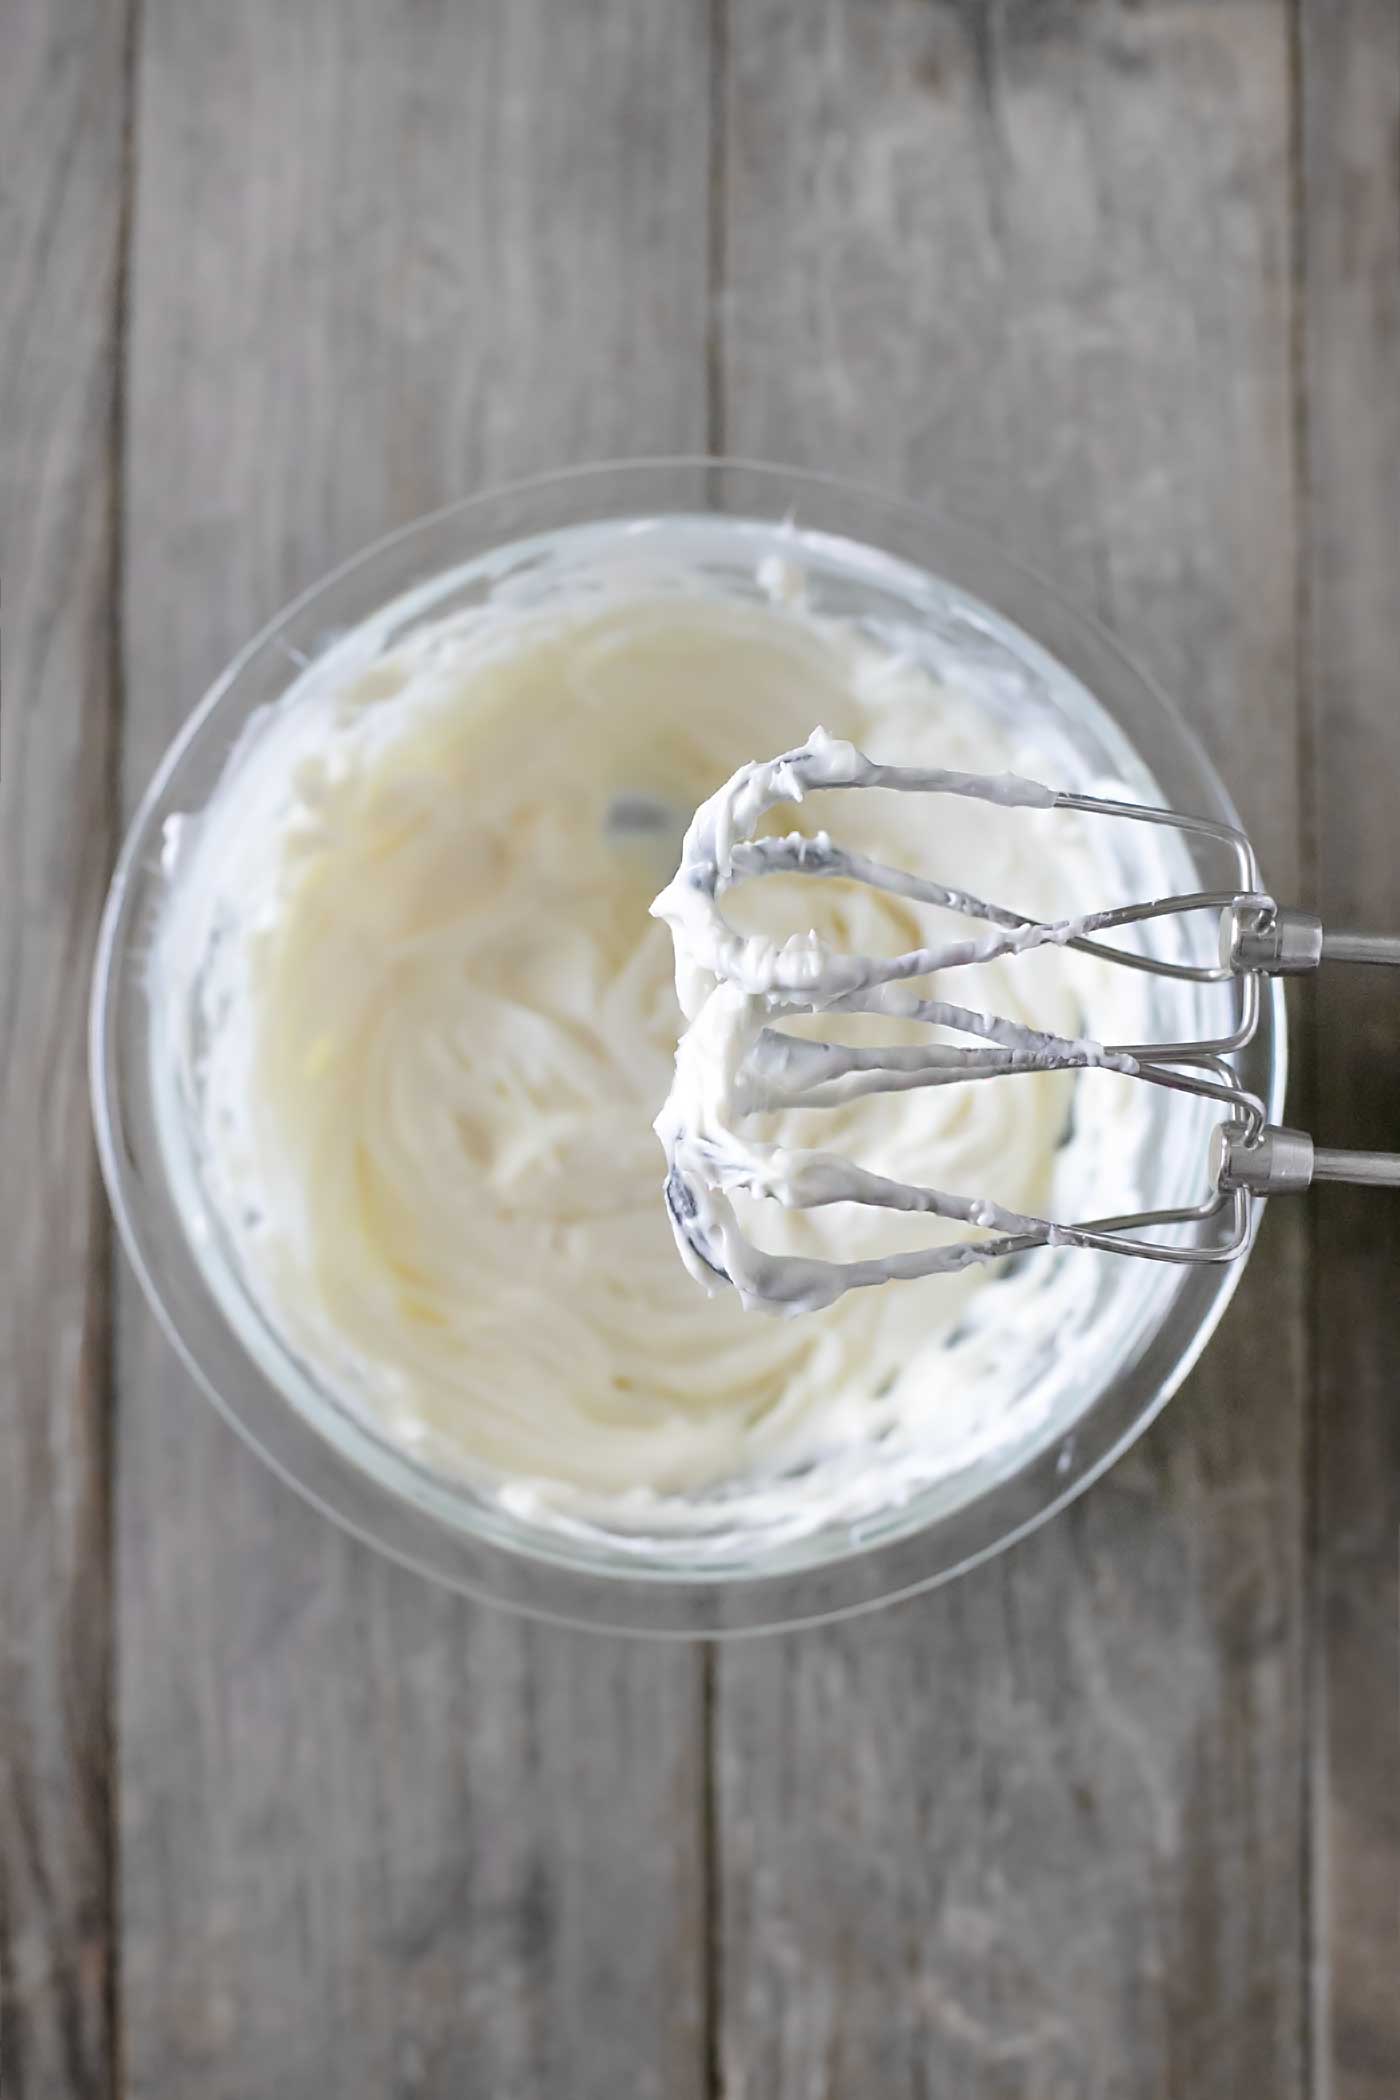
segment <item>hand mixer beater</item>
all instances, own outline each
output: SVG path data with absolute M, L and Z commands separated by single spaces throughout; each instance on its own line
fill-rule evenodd
M 1323 1149 L 1304 1133 L 1271 1122 L 1230 1061 L 1258 1028 L 1261 977 L 1309 972 L 1324 961 L 1400 964 L 1400 937 L 1328 932 L 1314 914 L 1283 907 L 1262 890 L 1253 847 L 1237 828 L 1196 816 L 1053 789 L 1012 774 L 989 776 L 879 764 L 818 728 L 801 748 L 743 768 L 695 812 L 676 875 L 651 908 L 672 927 L 678 992 L 689 1024 L 677 1048 L 675 1079 L 656 1126 L 666 1154 L 665 1199 L 679 1250 L 690 1271 L 711 1290 L 732 1283 L 746 1303 L 794 1313 L 826 1305 L 850 1288 L 921 1277 L 1044 1247 L 1079 1247 L 1173 1263 L 1228 1263 L 1249 1247 L 1261 1196 L 1304 1190 L 1316 1179 L 1400 1186 L 1400 1154 Z M 778 1110 L 833 1107 L 866 1095 L 1092 1068 L 1220 1104 L 1198 1203 L 1065 1224 L 993 1202 L 875 1174 L 836 1154 L 791 1148 L 754 1135 L 751 1119 Z M 1058 810 L 1175 829 L 1229 856 L 1230 887 L 1158 898 L 1048 922 L 845 850 L 826 835 L 755 836 L 764 814 L 811 791 L 850 788 L 959 796 L 1012 808 Z M 1193 983 L 1238 985 L 1230 1024 L 1211 1039 L 1116 1045 L 1052 1033 L 914 991 L 910 981 L 1055 943 L 1119 966 Z M 842 953 L 813 933 L 778 942 L 736 931 L 721 908 L 725 892 L 740 881 L 776 874 L 852 880 L 977 921 L 985 930 L 885 958 Z M 738 1191 L 800 1209 L 852 1202 L 958 1221 L 986 1235 L 854 1261 L 763 1253 L 742 1232 L 730 1197 Z M 973 1041 L 854 1047 L 795 1035 L 779 1026 L 784 1015 L 872 1015 L 914 1022 Z M 1121 946 L 1099 936 L 1203 911 L 1219 915 L 1219 959 L 1193 960 L 1153 953 L 1140 933 Z

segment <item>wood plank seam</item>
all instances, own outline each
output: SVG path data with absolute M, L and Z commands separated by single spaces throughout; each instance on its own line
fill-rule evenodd
M 722 1807 L 719 1797 L 719 1704 L 721 1689 L 716 1644 L 706 1642 L 700 1660 L 701 1920 L 703 1973 L 701 1986 L 702 2076 L 705 2100 L 723 2100 L 724 1998 Z M 709 68 L 707 128 L 708 174 L 706 248 L 705 436 L 707 453 L 721 457 L 726 445 L 726 401 L 725 397 L 727 229 L 729 162 L 727 121 L 729 35 L 728 0 L 709 0 L 707 26 Z
M 125 664 L 126 503 L 128 440 L 128 364 L 138 143 L 137 85 L 143 0 L 128 0 L 122 58 L 121 190 L 118 211 L 110 444 L 111 564 L 108 613 L 110 702 L 113 726 L 108 753 L 108 802 L 117 819 L 113 858 L 119 849 L 126 705 Z M 116 1488 L 118 1390 L 115 1321 L 118 1301 L 117 1266 L 125 1258 L 112 1224 L 104 1190 L 98 1189 L 106 1230 L 103 1251 L 105 1298 L 104 1410 L 106 1431 L 104 1508 L 108 1614 L 108 1668 L 106 1689 L 107 1871 L 109 1958 L 105 1988 L 111 2100 L 123 2100 L 127 2090 L 121 1966 L 121 1820 L 119 1795 L 118 1674 L 120 1668 Z
M 1394 925 L 1400 906 L 1394 849 L 1392 785 L 1400 762 L 1400 713 L 1395 706 L 1396 578 L 1400 573 L 1400 23 L 1392 0 L 1297 0 L 1304 221 L 1304 355 L 1306 438 L 1304 701 L 1309 732 L 1307 806 L 1313 826 L 1316 903 L 1322 915 Z M 1400 1931 L 1400 1711 L 1395 1704 L 1400 1631 L 1396 1578 L 1400 1464 L 1393 1366 L 1399 1337 L 1393 1281 L 1399 1244 L 1394 1208 L 1361 1191 L 1322 1190 L 1312 1199 L 1313 1265 L 1308 1473 L 1314 1520 L 1308 1558 L 1310 1768 L 1311 2068 L 1317 2100 L 1389 2100 L 1400 2087 L 1400 2027 L 1393 1984 Z M 1344 1143 L 1395 1143 L 1395 995 L 1385 973 L 1338 970 L 1320 984 L 1310 1106 L 1318 1133 Z
M 9 2100 L 116 2100 L 112 2023 L 117 1986 L 112 1719 L 113 1624 L 111 1222 L 92 1145 L 85 1081 L 86 999 L 94 937 L 115 845 L 121 708 L 113 611 L 119 576 L 120 336 L 124 263 L 131 12 L 68 1 L 61 7 L 20 9 L 8 22 L 5 140 L 19 162 L 5 177 L 4 451 L 12 736 L 3 788 L 6 868 L 0 1078 L 15 1111 L 4 1158 L 13 1178 L 0 1265 L 1 1438 L 14 1522 L 0 1520 L 5 1625 L 0 1643 L 0 2079 Z
M 1310 448 L 1307 321 L 1307 176 L 1304 133 L 1304 0 L 1287 0 L 1290 363 L 1294 529 L 1293 630 L 1298 785 L 1298 867 L 1301 899 L 1308 904 L 1316 896 L 1319 870 L 1315 703 L 1308 674 L 1312 615 L 1309 489 Z M 1315 1209 L 1308 1205 L 1300 1230 L 1304 1306 L 1300 1339 L 1304 1401 L 1300 1484 L 1301 1553 L 1300 1698 L 1304 1718 L 1298 1784 L 1298 1917 L 1301 1988 L 1297 2010 L 1300 2073 L 1310 2100 L 1316 2100 L 1318 2070 L 1315 2052 L 1314 1983 L 1317 1967 L 1316 1864 L 1311 1836 L 1315 1827 L 1316 1761 L 1308 1723 L 1314 1700 L 1315 1630 L 1311 1599 L 1317 1558 L 1319 1514 L 1316 1480 L 1318 1429 L 1318 1265 Z M 1313 1129 L 1316 1098 L 1316 986 L 1304 982 L 1290 1002 L 1290 1116 L 1300 1127 Z
M 727 228 L 726 223 L 729 164 L 726 112 L 727 106 L 729 39 L 728 0 L 709 0 L 708 20 L 709 64 L 706 331 L 705 362 L 706 403 L 705 410 L 706 449 L 712 456 L 720 456 L 725 450 L 725 397 Z

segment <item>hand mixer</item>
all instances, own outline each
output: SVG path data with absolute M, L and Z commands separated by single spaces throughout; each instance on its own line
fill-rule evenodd
M 1251 1040 L 1260 1019 L 1260 977 L 1306 973 L 1325 961 L 1400 965 L 1400 937 L 1326 931 L 1314 914 L 1281 906 L 1263 890 L 1248 838 L 1223 822 L 1056 789 L 1012 774 L 989 776 L 879 764 L 819 728 L 800 749 L 743 768 L 694 815 L 675 877 L 651 907 L 673 930 L 680 1001 L 690 1023 L 678 1046 L 675 1080 L 656 1127 L 667 1157 L 665 1199 L 682 1259 L 709 1289 L 733 1283 L 746 1303 L 789 1311 L 816 1309 L 853 1287 L 920 1277 L 1048 1246 L 1085 1248 L 1173 1263 L 1227 1263 L 1249 1247 L 1260 1197 L 1303 1190 L 1316 1180 L 1400 1186 L 1400 1155 L 1317 1147 L 1306 1133 L 1273 1123 L 1228 1060 Z M 1066 1224 L 872 1173 L 833 1153 L 792 1150 L 751 1135 L 747 1119 L 769 1111 L 834 1106 L 865 1095 L 1094 1067 L 1221 1104 L 1197 1204 Z M 1007 807 L 1059 810 L 1176 829 L 1229 855 L 1232 884 L 1046 922 L 842 849 L 825 834 L 755 837 L 766 811 L 814 791 L 857 787 L 964 797 Z M 907 981 L 1051 944 L 1067 945 L 1118 966 L 1200 984 L 1238 984 L 1233 1025 L 1209 1040 L 1113 1045 L 1053 1034 L 913 991 Z M 779 943 L 735 931 L 720 902 L 736 882 L 776 874 L 850 879 L 981 922 L 987 931 L 884 958 L 839 953 L 813 933 Z M 762 1253 L 743 1234 L 729 1196 L 740 1191 L 802 1209 L 849 1201 L 959 1221 L 989 1235 L 863 1260 L 836 1262 Z M 973 1043 L 860 1048 L 797 1037 L 774 1025 L 785 1013 L 893 1016 L 976 1039 Z M 1101 940 L 1099 935 L 1201 911 L 1219 914 L 1219 960 L 1184 961 Z

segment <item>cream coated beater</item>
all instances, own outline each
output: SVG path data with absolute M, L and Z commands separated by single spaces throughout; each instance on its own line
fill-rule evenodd
M 656 1126 L 667 1157 L 665 1200 L 682 1259 L 709 1289 L 732 1283 L 747 1302 L 788 1311 L 814 1310 L 851 1288 L 939 1273 L 1047 1246 L 1074 1246 L 1174 1263 L 1228 1263 L 1249 1246 L 1261 1197 L 1305 1190 L 1315 1179 L 1400 1187 L 1400 1154 L 1324 1148 L 1303 1132 L 1271 1122 L 1230 1061 L 1258 1029 L 1262 977 L 1304 974 L 1329 961 L 1400 966 L 1400 937 L 1326 930 L 1317 915 L 1282 905 L 1262 888 L 1255 852 L 1241 830 L 1200 816 L 1054 789 L 1013 774 L 981 775 L 877 764 L 819 728 L 802 747 L 742 769 L 695 813 L 676 875 L 652 908 L 673 930 L 680 1000 L 690 1023 L 678 1046 L 675 1081 Z M 1196 1204 L 1066 1223 L 1009 1210 L 994 1202 L 873 1174 L 832 1153 L 786 1147 L 755 1135 L 752 1119 L 776 1111 L 830 1107 L 860 1096 L 1093 1067 L 1220 1104 Z M 1095 820 L 1171 827 L 1223 858 L 1226 887 L 1165 896 L 1055 921 L 1037 920 L 948 884 L 882 865 L 836 844 L 826 835 L 755 836 L 767 811 L 818 790 L 851 788 L 964 797 L 1006 807 L 1070 811 Z M 1237 987 L 1228 1025 L 1208 1039 L 1116 1044 L 1052 1034 L 909 989 L 910 981 L 1050 944 L 1072 947 L 1116 966 L 1197 984 Z M 773 874 L 852 880 L 978 922 L 986 931 L 884 958 L 840 953 L 813 933 L 778 943 L 734 931 L 721 902 L 734 884 Z M 846 1201 L 958 1220 L 988 1235 L 855 1262 L 761 1253 L 741 1231 L 730 1197 L 740 1192 L 802 1210 Z M 941 1039 L 914 1046 L 851 1047 L 785 1031 L 784 1015 L 877 1015 L 936 1027 Z M 1153 952 L 1140 928 L 1204 912 L 1219 920 L 1218 956 L 1195 960 Z M 1125 931 L 1129 945 L 1101 937 Z

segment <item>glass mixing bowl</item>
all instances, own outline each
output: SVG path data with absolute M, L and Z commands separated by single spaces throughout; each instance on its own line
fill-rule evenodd
M 119 858 L 101 931 L 91 1006 L 91 1077 L 101 1163 L 126 1249 L 170 1341 L 215 1406 L 286 1480 L 323 1511 L 395 1558 L 458 1589 L 561 1621 L 657 1634 L 719 1635 L 792 1625 L 856 1611 L 950 1578 L 1018 1538 L 1078 1494 L 1139 1435 L 1188 1373 L 1225 1309 L 1243 1267 L 1135 1265 L 1135 1317 L 1058 1368 L 1055 1403 L 1014 1434 L 890 1508 L 781 1541 L 713 1548 L 672 1541 L 652 1555 L 595 1529 L 572 1532 L 522 1521 L 467 1485 L 428 1471 L 318 1385 L 281 1345 L 220 1249 L 171 1123 L 145 972 L 169 880 L 161 856 L 167 818 L 204 808 L 249 721 L 284 695 L 295 671 L 383 607 L 408 622 L 479 602 L 506 582 L 526 589 L 591 529 L 692 530 L 699 556 L 750 580 L 765 551 L 798 552 L 822 608 L 886 630 L 893 621 L 930 638 L 947 661 L 975 663 L 987 689 L 1033 695 L 1039 728 L 1139 797 L 1237 823 L 1226 791 L 1184 722 L 1103 632 L 980 538 L 934 515 L 821 477 L 737 462 L 682 458 L 587 468 L 525 483 L 455 505 L 391 535 L 301 596 L 241 653 L 198 706 L 156 771 Z M 1286 1075 L 1283 1005 L 1277 985 L 1266 992 L 1258 1035 L 1238 1061 L 1244 1081 L 1278 1117 Z M 1162 1128 L 1187 1177 L 1205 1150 L 1190 1120 Z M 1185 886 L 1214 887 L 1220 871 L 1203 863 Z M 1071 1253 L 1061 1258 L 1122 1267 L 1113 1257 Z

